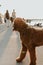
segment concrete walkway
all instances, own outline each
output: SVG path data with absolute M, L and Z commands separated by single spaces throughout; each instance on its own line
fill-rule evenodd
M 16 62 L 16 58 L 17 58 L 20 52 L 21 47 L 19 35 L 18 33 L 14 31 L 13 33 L 11 27 L 10 27 L 8 28 L 4 31 L 0 33 L 0 65 L 29 65 L 30 59 L 28 51 L 27 54 L 25 58 L 22 63 L 18 63 Z M 36 48 L 37 61 L 37 65 L 43 65 L 43 47 L 38 47 L 40 48 Z

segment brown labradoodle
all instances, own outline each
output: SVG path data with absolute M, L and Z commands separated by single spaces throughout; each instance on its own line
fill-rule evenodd
M 30 55 L 30 65 L 36 65 L 36 53 L 35 48 L 39 46 L 43 45 L 43 29 L 41 30 L 39 30 L 27 25 L 22 18 L 17 18 L 14 20 L 13 29 L 13 30 L 18 31 L 20 33 L 20 37 L 22 41 L 22 50 L 19 58 L 15 59 L 18 61 L 16 62 L 20 62 L 25 58 L 27 50 L 29 51 Z

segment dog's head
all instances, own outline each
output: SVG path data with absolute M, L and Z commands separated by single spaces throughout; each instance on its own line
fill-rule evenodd
M 16 30 L 14 31 L 18 31 L 22 30 L 27 27 L 27 25 L 23 19 L 21 18 L 16 18 L 14 21 L 13 27 L 13 31 Z

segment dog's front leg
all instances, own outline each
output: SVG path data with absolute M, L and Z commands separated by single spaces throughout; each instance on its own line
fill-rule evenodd
M 22 43 L 22 48 L 21 52 L 20 57 L 19 56 L 16 60 L 17 62 L 21 62 L 25 57 L 26 55 L 27 49 Z

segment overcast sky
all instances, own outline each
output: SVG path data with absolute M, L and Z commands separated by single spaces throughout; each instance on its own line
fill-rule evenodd
M 43 0 L 0 0 L 0 4 L 3 6 L 0 7 L 0 11 L 3 15 L 8 8 L 10 15 L 13 10 L 14 8 L 16 12 L 16 16 L 18 17 L 31 18 L 43 18 Z

